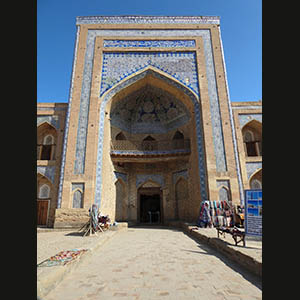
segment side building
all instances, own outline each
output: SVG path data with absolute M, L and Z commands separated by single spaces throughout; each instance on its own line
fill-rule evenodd
M 66 113 L 68 108 L 68 103 L 38 103 L 37 106 L 37 182 L 37 225 L 42 225 L 50 227 L 53 227 L 54 221 L 55 211 L 57 207 L 58 189 L 59 184 L 63 145 L 63 141 L 65 130 Z

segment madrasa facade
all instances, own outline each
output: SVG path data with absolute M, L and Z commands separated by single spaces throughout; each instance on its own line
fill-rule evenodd
M 37 224 L 55 228 L 78 227 L 87 221 L 91 205 L 95 203 L 103 215 L 108 215 L 112 221 L 140 224 L 149 223 L 149 211 L 156 212 L 156 222 L 163 224 L 178 221 L 194 222 L 198 219 L 201 203 L 206 200 L 224 200 L 236 204 L 244 204 L 244 189 L 262 189 L 262 101 L 230 102 L 220 27 L 220 17 L 204 16 L 90 16 L 76 18 L 76 34 L 68 103 L 37 103 Z

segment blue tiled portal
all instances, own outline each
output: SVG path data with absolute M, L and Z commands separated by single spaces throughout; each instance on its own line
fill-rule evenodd
M 104 126 L 105 110 L 106 105 L 109 100 L 116 94 L 121 90 L 139 80 L 150 74 L 160 79 L 165 81 L 169 84 L 174 86 L 182 91 L 189 96 L 194 105 L 196 117 L 194 118 L 197 120 L 196 124 L 197 144 L 198 166 L 200 178 L 201 196 L 203 199 L 207 199 L 206 174 L 206 168 L 204 160 L 203 139 L 203 135 L 201 127 L 202 121 L 202 117 L 200 112 L 200 108 L 199 101 L 192 92 L 182 85 L 150 69 L 148 69 L 143 72 L 122 82 L 121 84 L 116 86 L 109 91 L 104 97 L 101 104 L 100 109 L 99 129 L 98 144 L 96 178 L 95 203 L 100 206 L 101 197 L 102 181 L 102 167 L 103 145 Z
M 184 38 L 188 37 L 201 36 L 203 40 L 206 71 L 207 78 L 213 136 L 214 151 L 216 159 L 216 169 L 221 172 L 227 170 L 219 102 L 215 76 L 214 65 L 210 35 L 210 31 L 206 29 L 190 30 L 192 29 L 170 30 L 166 29 L 162 30 L 150 30 L 99 29 L 95 30 L 88 30 L 80 104 L 75 157 L 74 174 L 84 174 L 87 130 L 89 108 L 91 79 L 92 75 L 95 37 L 100 36 L 112 38 L 112 36 L 121 37 L 143 37 L 147 40 L 146 36 L 173 37 Z M 169 48 L 167 51 L 159 52 L 138 52 L 138 51 L 122 53 L 112 52 L 106 52 L 106 57 L 103 61 L 103 76 L 99 93 L 102 97 L 106 91 L 107 93 L 102 104 L 107 101 L 107 94 L 111 97 L 131 81 L 128 77 L 139 71 L 146 70 L 148 66 L 152 66 L 166 73 L 176 79 L 175 81 L 170 80 L 173 85 L 178 79 L 180 88 L 187 87 L 186 94 L 192 94 L 190 98 L 195 99 L 195 95 L 189 91 L 191 90 L 200 98 L 198 83 L 197 81 L 198 73 L 196 69 L 196 61 L 195 52 L 191 51 L 180 51 L 173 52 Z M 103 130 L 104 118 L 100 112 L 100 120 L 99 147 L 102 153 L 101 145 L 102 139 L 100 134 Z M 197 130 L 198 140 L 198 149 L 201 148 L 202 138 L 202 133 Z M 195 104 L 195 113 L 200 115 L 199 104 Z M 199 164 L 203 164 L 203 153 L 199 153 Z M 200 171 L 201 185 L 202 187 L 205 176 Z M 102 165 L 102 156 L 98 157 L 98 166 Z M 195 128 L 200 128 L 201 123 L 198 118 Z M 97 189 L 95 199 L 100 202 Z M 116 83 L 123 82 L 116 87 Z M 99 169 L 96 174 L 99 178 Z M 100 187 L 97 183 L 96 189 Z
M 195 52 L 171 52 L 166 52 L 105 52 L 103 55 L 102 80 L 101 79 L 100 96 L 101 96 L 109 89 L 120 81 L 137 72 L 144 69 L 149 66 L 152 66 L 170 75 L 195 92 L 199 97 L 199 90 L 197 73 Z

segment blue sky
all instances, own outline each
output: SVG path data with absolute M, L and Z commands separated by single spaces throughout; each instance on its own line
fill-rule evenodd
M 151 0 L 147 1 L 127 0 L 37 0 L 37 102 L 68 102 L 76 28 L 76 16 L 111 15 L 166 15 L 173 16 L 177 15 L 210 16 L 220 16 L 221 30 L 230 96 L 230 101 L 256 101 L 262 98 L 262 66 L 262 0 Z

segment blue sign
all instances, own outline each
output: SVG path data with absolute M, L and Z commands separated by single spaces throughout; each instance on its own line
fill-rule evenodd
M 251 190 L 245 190 L 245 234 L 248 235 L 262 236 L 262 190 L 260 189 L 253 189 Z

